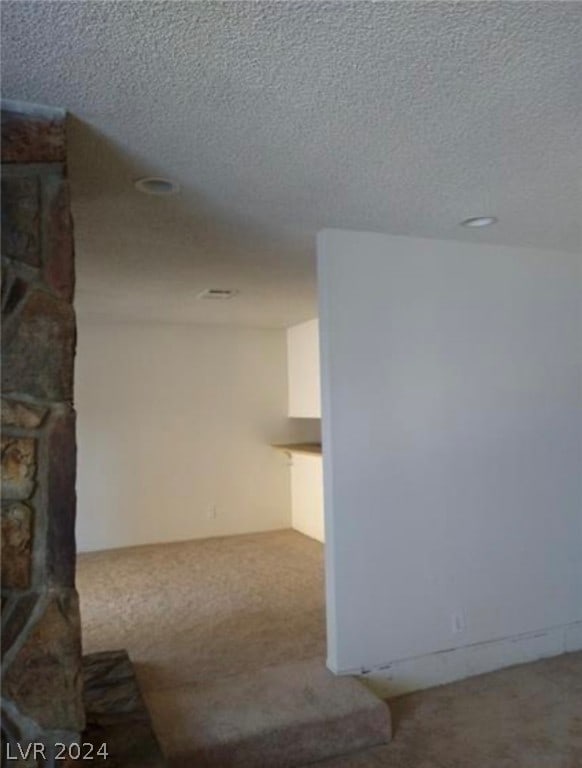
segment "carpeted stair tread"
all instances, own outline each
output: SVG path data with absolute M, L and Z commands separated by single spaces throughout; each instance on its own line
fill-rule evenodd
M 319 659 L 276 666 L 225 678 L 218 681 L 148 692 L 147 701 L 155 729 L 171 766 L 193 766 L 221 768 L 292 768 L 388 742 L 391 734 L 390 712 L 387 705 L 354 678 L 333 676 Z

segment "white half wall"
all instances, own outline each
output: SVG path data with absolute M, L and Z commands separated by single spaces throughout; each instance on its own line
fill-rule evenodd
M 93 325 L 80 322 L 75 390 L 78 415 L 78 494 L 77 539 L 79 551 L 285 528 L 291 526 L 290 479 L 285 455 L 269 447 L 271 442 L 286 442 L 290 440 L 287 403 L 286 331 L 196 325 Z
M 328 664 L 336 672 L 396 673 L 400 688 L 410 690 L 542 655 L 582 647 L 582 491 L 582 288 L 580 255 L 390 236 L 372 233 L 325 230 L 318 238 L 327 576 Z M 537 633 L 548 641 L 532 642 Z

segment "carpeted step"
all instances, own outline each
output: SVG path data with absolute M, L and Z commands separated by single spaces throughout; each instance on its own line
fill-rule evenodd
M 157 734 L 171 766 L 182 768 L 189 765 L 209 768 L 292 768 L 387 742 L 392 734 L 389 707 L 354 678 L 333 676 L 318 659 L 271 667 L 229 677 L 215 682 L 191 685 L 147 693 L 147 702 Z

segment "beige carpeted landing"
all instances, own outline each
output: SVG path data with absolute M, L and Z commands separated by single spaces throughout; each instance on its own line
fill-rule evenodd
M 211 682 L 147 693 L 147 704 L 165 753 L 171 768 L 190 766 L 198 768 L 300 768 L 315 761 L 372 747 L 389 741 L 391 732 L 390 713 L 386 704 L 354 678 L 333 676 L 318 659 L 276 666 L 232 676 Z
M 160 689 L 195 681 L 210 680 L 274 665 L 316 657 L 325 658 L 325 645 L 323 548 L 321 544 L 293 530 L 128 548 L 78 555 L 77 586 L 80 594 L 84 653 L 121 648 L 128 649 L 143 690 Z

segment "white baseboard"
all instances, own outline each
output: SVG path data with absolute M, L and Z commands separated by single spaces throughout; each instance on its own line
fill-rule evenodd
M 582 649 L 582 621 L 501 639 L 391 662 L 372 669 L 364 673 L 360 670 L 333 671 L 337 674 L 356 674 L 380 696 L 387 698 L 432 687 L 511 666 Z

